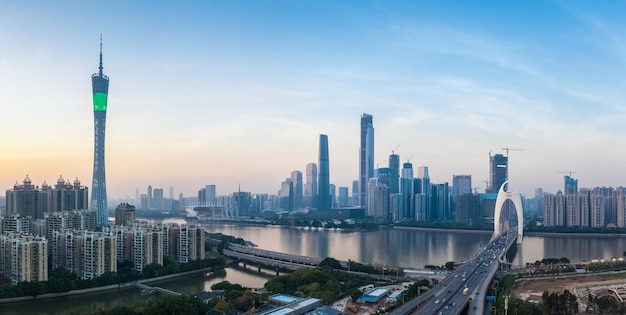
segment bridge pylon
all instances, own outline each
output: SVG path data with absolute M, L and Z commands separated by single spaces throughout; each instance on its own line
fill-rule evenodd
M 518 225 L 517 244 L 521 244 L 523 236 L 523 224 L 524 220 L 523 215 L 523 211 L 521 199 L 521 194 L 508 191 L 505 191 L 505 187 L 509 181 L 505 181 L 501 186 L 497 195 L 494 212 L 494 229 L 493 238 L 498 237 L 502 232 L 500 226 L 500 220 L 502 209 L 506 201 L 509 200 L 513 203 L 517 215 Z

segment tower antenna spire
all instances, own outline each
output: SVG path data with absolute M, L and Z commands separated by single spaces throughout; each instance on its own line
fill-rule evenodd
M 102 34 L 100 34 L 100 47 L 99 64 L 99 75 L 102 76 L 103 74 L 103 70 L 102 53 Z

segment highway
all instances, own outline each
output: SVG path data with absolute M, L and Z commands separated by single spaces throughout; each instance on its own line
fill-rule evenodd
M 447 277 L 429 291 L 397 308 L 389 313 L 395 315 L 418 314 L 460 314 L 465 307 L 469 306 L 469 314 L 482 314 L 487 287 L 498 268 L 500 260 L 517 236 L 515 230 L 503 233 L 492 241 L 481 251 L 460 266 Z

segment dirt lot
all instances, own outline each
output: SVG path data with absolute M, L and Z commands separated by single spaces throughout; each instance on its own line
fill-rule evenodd
M 592 274 L 576 276 L 561 276 L 554 278 L 545 278 L 520 281 L 515 284 L 512 294 L 515 297 L 525 300 L 535 300 L 540 301 L 544 291 L 553 292 L 562 292 L 565 288 L 576 295 L 576 288 L 586 288 L 603 286 L 626 285 L 626 273 L 622 273 L 600 274 Z

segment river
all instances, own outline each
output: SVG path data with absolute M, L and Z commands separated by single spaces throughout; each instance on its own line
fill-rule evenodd
M 420 269 L 427 264 L 441 265 L 448 261 L 461 261 L 465 260 L 481 249 L 490 239 L 490 233 L 441 231 L 385 227 L 375 231 L 364 232 L 333 230 L 313 230 L 285 227 L 240 225 L 215 223 L 211 224 L 206 223 L 205 228 L 212 233 L 221 233 L 242 238 L 253 242 L 263 249 L 306 256 L 331 257 L 342 260 L 352 260 L 365 263 Z M 626 238 L 607 236 L 525 236 L 513 262 L 514 266 L 550 257 L 567 257 L 573 261 L 586 261 L 599 258 L 620 257 L 626 249 Z M 27 314 L 62 315 L 74 313 L 82 314 L 90 313 L 98 309 L 115 307 L 121 305 L 132 305 L 149 298 L 141 295 L 139 289 L 134 289 L 31 302 L 1 305 L 1 313 L 10 315 Z M 223 271 L 206 275 L 181 278 L 160 283 L 156 285 L 185 294 L 195 294 L 203 290 L 210 290 L 211 285 L 225 280 L 253 288 L 259 288 L 275 274 L 270 271 L 258 272 L 255 267 L 248 268 L 236 267 L 227 268 Z M 165 222 L 185 223 L 183 219 L 172 219 Z

